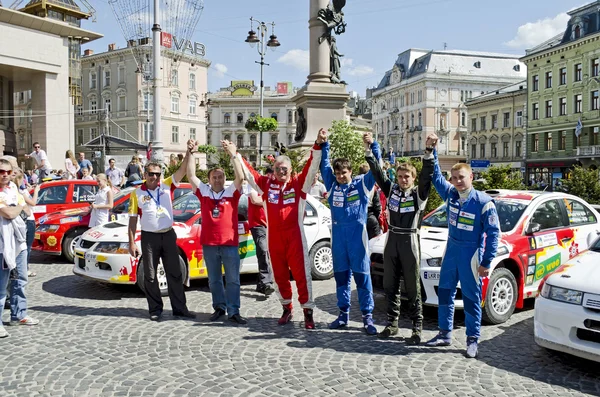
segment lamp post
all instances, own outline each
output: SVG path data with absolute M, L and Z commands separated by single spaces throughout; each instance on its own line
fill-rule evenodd
M 260 56 L 260 62 L 256 61 L 254 62 L 260 64 L 260 102 L 259 113 L 260 117 L 263 117 L 264 107 L 264 65 L 270 66 L 263 61 L 266 54 L 266 46 L 274 50 L 281 45 L 274 33 L 275 22 L 271 22 L 271 34 L 268 41 L 265 43 L 265 38 L 268 32 L 267 23 L 255 19 L 251 16 L 251 28 L 245 41 L 252 47 L 256 45 L 258 53 Z M 259 157 L 257 162 L 259 166 L 262 164 L 263 132 L 259 130 Z M 258 36 L 254 28 L 255 22 L 257 25 Z

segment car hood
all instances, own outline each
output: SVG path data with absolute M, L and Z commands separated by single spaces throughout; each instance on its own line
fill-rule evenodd
M 128 220 L 120 220 L 111 222 L 89 229 L 82 235 L 82 239 L 97 242 L 128 242 Z M 176 222 L 173 226 L 178 238 L 186 236 L 189 232 L 190 226 L 183 223 Z M 136 234 L 136 239 L 140 232 L 139 221 Z
M 589 293 L 600 294 L 600 252 L 586 251 L 566 263 L 550 276 L 546 282 L 553 286 L 576 290 Z
M 420 232 L 421 254 L 422 259 L 439 258 L 443 257 L 448 236 L 448 229 L 444 228 L 430 227 L 422 227 Z M 387 232 L 370 240 L 369 245 L 371 253 L 376 253 L 383 254 L 384 249 L 387 238 Z
M 44 215 L 38 220 L 38 224 L 52 224 L 73 223 L 81 221 L 81 219 L 89 214 L 91 210 L 91 206 L 87 206 L 85 207 L 77 208 L 60 211 Z M 69 222 L 64 222 L 67 220 Z

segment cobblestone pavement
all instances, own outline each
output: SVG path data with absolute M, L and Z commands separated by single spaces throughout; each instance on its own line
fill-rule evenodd
M 30 314 L 42 321 L 37 327 L 6 327 L 11 337 L 0 340 L 5 359 L 0 362 L 0 396 L 286 396 L 305 395 L 410 396 L 551 396 L 600 395 L 597 366 L 590 362 L 546 351 L 533 343 L 533 309 L 517 312 L 507 324 L 484 327 L 479 359 L 471 360 L 464 357 L 465 336 L 462 316 L 457 314 L 458 325 L 453 346 L 444 348 L 406 347 L 401 337 L 383 341 L 362 333 L 359 310 L 354 310 L 350 330 L 332 331 L 325 327 L 337 314 L 333 280 L 313 282 L 317 308 L 314 313 L 319 328 L 313 332 L 304 330 L 299 309 L 293 323 L 283 327 L 275 325 L 281 309 L 274 296 L 266 300 L 254 291 L 252 277 L 243 279 L 241 314 L 249 319 L 248 326 L 234 326 L 227 321 L 210 324 L 211 300 L 206 281 L 195 281 L 187 292 L 189 308 L 198 313 L 196 321 L 176 320 L 172 317 L 167 297 L 163 319 L 160 323 L 149 322 L 145 297 L 134 287 L 111 286 L 83 279 L 72 274 L 70 265 L 59 262 L 55 257 L 36 256 L 32 268 L 39 276 L 30 279 L 28 290 Z M 426 309 L 425 338 L 435 335 L 436 310 Z M 384 299 L 379 295 L 376 300 L 376 320 L 383 320 Z M 408 336 L 409 320 L 402 318 L 402 336 Z M 358 307 L 354 293 L 353 305 Z

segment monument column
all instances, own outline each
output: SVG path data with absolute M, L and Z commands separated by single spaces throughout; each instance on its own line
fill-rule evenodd
M 319 39 L 325 32 L 325 27 L 323 23 L 317 19 L 319 10 L 326 8 L 329 2 L 328 0 L 310 0 L 309 38 L 310 70 L 306 84 L 313 82 L 330 82 L 330 72 L 329 55 L 330 47 L 326 40 L 319 44 Z

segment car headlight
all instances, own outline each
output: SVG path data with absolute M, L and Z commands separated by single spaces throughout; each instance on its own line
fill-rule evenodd
M 509 252 L 508 247 L 504 245 L 499 245 L 501 246 L 498 246 L 496 255 L 498 256 L 503 255 L 507 255 Z
M 44 224 L 46 225 L 40 225 L 36 230 L 36 232 L 48 232 L 52 233 L 57 231 L 58 230 L 60 226 L 58 225 L 48 225 Z
M 102 242 L 97 244 L 94 250 L 96 252 L 102 253 L 121 254 L 129 254 L 129 243 L 109 242 Z
M 556 287 L 551 285 L 546 282 L 543 287 L 540 294 L 543 297 L 547 299 L 563 302 L 577 305 L 581 305 L 582 303 L 583 292 L 564 288 Z
M 441 267 L 442 259 L 443 258 L 429 258 L 431 259 L 427 259 L 426 262 L 429 267 Z

